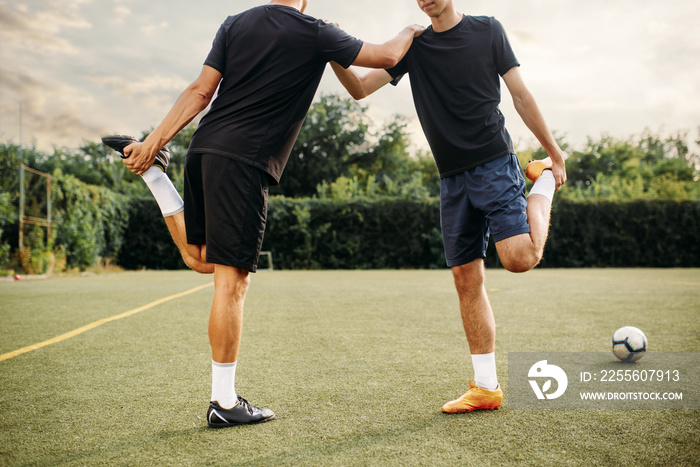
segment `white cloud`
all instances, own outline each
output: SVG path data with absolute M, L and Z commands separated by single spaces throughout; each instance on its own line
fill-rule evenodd
M 0 40 L 3 44 L 2 50 L 9 55 L 8 60 L 12 58 L 19 59 L 17 55 L 26 53 L 46 55 L 61 54 L 75 54 L 78 49 L 60 34 L 67 29 L 90 29 L 93 25 L 85 18 L 80 15 L 78 9 L 79 5 L 90 1 L 74 1 L 72 2 L 50 2 L 42 8 L 38 8 L 31 10 L 24 4 L 9 4 L 5 2 L 0 2 Z
M 169 26 L 168 22 L 163 21 L 158 24 L 149 24 L 142 27 L 141 26 L 141 30 L 146 37 L 153 37 L 157 33 L 165 29 Z
M 85 95 L 80 90 L 49 79 L 37 77 L 35 73 L 24 69 L 10 71 L 0 68 L 0 81 L 3 85 L 3 92 L 16 97 L 2 100 L 0 106 L 0 119 L 17 132 L 16 137 L 2 136 L 19 144 L 19 109 L 21 104 L 23 117 L 22 122 L 24 138 L 23 145 L 36 138 L 39 146 L 44 150 L 55 146 L 73 146 L 83 140 L 76 136 L 99 130 L 92 120 L 81 110 L 93 102 L 92 96 Z M 41 142 L 37 136 L 41 134 Z
M 122 76 L 111 76 L 103 77 L 97 76 L 87 77 L 93 82 L 98 84 L 106 90 L 110 90 L 120 95 L 130 97 L 141 97 L 145 95 L 163 94 L 164 93 L 170 95 L 169 91 L 176 91 L 181 92 L 190 82 L 179 77 L 163 76 L 156 76 L 144 77 L 137 79 L 132 79 L 127 75 Z
M 119 5 L 114 7 L 113 11 L 115 16 L 115 21 L 121 24 L 122 23 L 126 20 L 126 18 L 130 17 L 132 14 L 131 10 L 128 7 Z

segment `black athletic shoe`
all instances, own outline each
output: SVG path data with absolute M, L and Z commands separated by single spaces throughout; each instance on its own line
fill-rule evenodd
M 207 414 L 207 420 L 210 427 L 215 428 L 221 428 L 233 426 L 260 423 L 275 419 L 275 414 L 271 410 L 254 407 L 243 398 L 238 395 L 238 401 L 236 405 L 229 409 L 222 408 L 217 401 L 211 401 Z
M 102 143 L 120 153 L 122 158 L 126 158 L 123 151 L 125 147 L 139 141 L 135 138 L 127 135 L 111 135 L 102 137 Z M 167 147 L 163 147 L 157 154 L 153 165 L 159 167 L 165 172 L 170 160 L 170 152 Z

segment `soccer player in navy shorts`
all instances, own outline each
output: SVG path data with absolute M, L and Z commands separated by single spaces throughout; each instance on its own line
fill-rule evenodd
M 564 155 L 550 132 L 534 99 L 521 78 L 519 65 L 502 25 L 493 17 L 464 15 L 458 12 L 452 0 L 417 0 L 418 7 L 431 18 L 431 26 L 414 41 L 409 51 L 397 66 L 384 70 L 373 70 L 363 76 L 333 64 L 336 74 L 354 99 L 361 99 L 389 83 L 396 85 L 404 74 L 409 74 L 416 111 L 436 162 L 441 178 L 441 226 L 447 265 L 451 268 L 459 298 L 461 314 L 474 368 L 474 378 L 465 394 L 441 407 L 444 413 L 460 413 L 501 407 L 503 394 L 497 380 L 495 360 L 495 322 L 484 284 L 485 277 L 484 262 L 489 235 L 493 235 L 500 261 L 508 271 L 525 272 L 536 266 L 541 260 L 549 228 L 551 205 L 554 192 L 566 182 Z M 535 184 L 526 198 L 524 177 L 499 108 L 501 97 L 499 76 L 505 82 L 518 113 L 549 155 L 545 160 L 531 162 L 524 172 Z
M 215 428 L 263 422 L 276 417 L 271 410 L 254 407 L 235 392 L 235 374 L 242 329 L 243 304 L 249 283 L 249 272 L 255 272 L 265 229 L 268 186 L 279 183 L 284 168 L 319 84 L 327 63 L 334 61 L 344 68 L 353 65 L 375 68 L 389 68 L 397 64 L 424 28 L 410 25 L 393 39 L 381 45 L 363 43 L 337 27 L 304 14 L 309 0 L 274 0 L 269 3 L 227 18 L 219 29 L 200 75 L 181 95 L 163 121 L 142 143 L 134 143 L 123 149 L 126 167 L 142 176 L 155 196 L 172 236 L 188 266 L 201 273 L 214 273 L 215 290 L 209 323 L 209 337 L 212 350 L 212 394 L 207 416 L 208 424 Z M 207 114 L 203 117 L 191 141 L 186 160 L 184 203 L 165 173 L 162 160 L 153 166 L 159 151 L 181 130 L 209 105 L 218 87 L 218 94 Z

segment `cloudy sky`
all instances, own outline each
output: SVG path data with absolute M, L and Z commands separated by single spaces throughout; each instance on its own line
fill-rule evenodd
M 87 141 L 98 141 L 100 135 L 114 132 L 138 135 L 158 124 L 183 89 L 198 76 L 219 24 L 228 16 L 265 2 L 253 0 L 147 0 L 0 0 L 0 141 L 33 145 L 49 152 L 55 145 L 76 148 Z M 550 127 L 575 147 L 583 144 L 588 136 L 598 137 L 604 134 L 622 138 L 640 134 L 646 127 L 665 136 L 686 129 L 697 140 L 700 123 L 700 2 L 695 0 L 454 0 L 460 13 L 496 16 L 505 26 L 521 66 L 521 72 L 541 108 Z M 307 14 L 339 23 L 347 32 L 369 42 L 384 43 L 409 23 L 429 24 L 428 19 L 417 7 L 415 0 L 311 0 Z M 408 79 L 395 88 L 388 87 L 363 101 L 378 124 L 398 113 L 409 117 L 416 147 L 426 145 L 416 121 Z M 533 139 L 516 114 L 506 90 L 502 107 L 510 132 L 520 147 L 532 144 Z M 343 92 L 329 68 L 318 93 Z

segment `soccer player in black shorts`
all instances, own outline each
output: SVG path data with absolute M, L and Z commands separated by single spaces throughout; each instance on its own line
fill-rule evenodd
M 451 267 L 459 299 L 463 324 L 469 345 L 475 377 L 464 396 L 444 404 L 444 413 L 460 413 L 501 407 L 503 395 L 496 376 L 495 352 L 495 322 L 484 284 L 484 261 L 489 235 L 493 235 L 500 261 L 508 271 L 523 272 L 534 268 L 541 260 L 548 232 L 553 193 L 566 182 L 564 155 L 551 134 L 534 99 L 521 78 L 519 66 L 502 25 L 494 17 L 461 15 L 451 0 L 417 0 L 418 7 L 430 17 L 432 25 L 412 43 L 409 51 L 397 66 L 386 70 L 374 70 L 363 76 L 333 64 L 336 75 L 354 98 L 361 99 L 389 83 L 395 84 L 408 72 L 417 113 L 437 164 L 441 179 L 441 227 L 447 263 Z M 550 156 L 542 161 L 531 161 L 524 173 L 535 183 L 526 199 L 524 178 L 499 108 L 501 96 L 499 75 L 503 79 L 512 97 L 517 112 Z
M 326 64 L 332 61 L 343 67 L 354 65 L 375 68 L 394 67 L 424 28 L 410 25 L 393 39 L 381 45 L 364 43 L 333 25 L 304 14 L 309 0 L 274 0 L 269 3 L 229 17 L 220 27 L 199 77 L 181 95 L 163 121 L 142 143 L 134 143 L 124 149 L 125 163 L 130 170 L 143 176 L 158 202 L 172 236 L 188 266 L 201 273 L 214 273 L 215 291 L 209 322 L 209 336 L 212 349 L 212 395 L 207 417 L 209 425 L 215 428 L 268 421 L 276 416 L 271 410 L 254 407 L 235 393 L 235 374 L 241 335 L 243 305 L 249 282 L 249 272 L 255 272 L 265 227 L 268 186 L 279 183 L 283 170 L 322 77 Z M 164 171 L 153 164 L 157 154 L 171 139 L 209 105 L 218 87 L 218 94 L 193 136 L 186 159 L 184 203 Z

